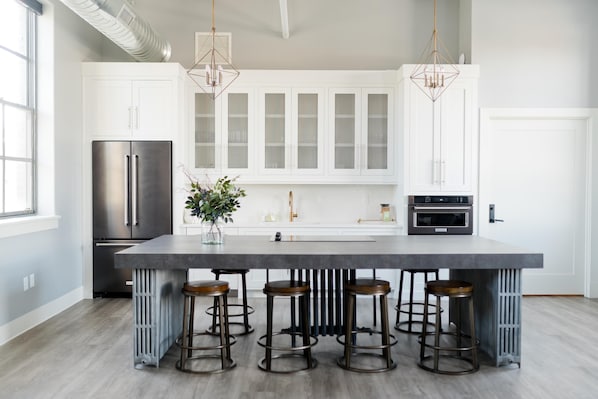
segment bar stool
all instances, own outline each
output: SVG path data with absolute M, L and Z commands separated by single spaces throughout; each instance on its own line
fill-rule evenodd
M 359 372 L 379 372 L 388 371 L 395 368 L 396 364 L 391 357 L 391 346 L 395 345 L 397 341 L 395 337 L 389 333 L 389 325 L 387 296 L 390 291 L 390 285 L 389 281 L 374 279 L 359 278 L 350 281 L 346 281 L 344 287 L 346 301 L 345 322 L 345 332 L 337 337 L 337 342 L 341 343 L 344 347 L 344 355 L 337 359 L 337 364 L 341 367 L 348 370 Z M 380 301 L 380 309 L 381 331 L 369 329 L 359 329 L 354 326 L 354 318 L 356 314 L 356 295 L 367 295 L 378 296 Z M 357 367 L 351 364 L 352 358 L 357 356 L 372 356 L 381 358 L 384 362 L 384 367 Z M 376 334 L 381 334 L 381 345 L 363 345 L 357 343 L 357 334 L 364 333 L 371 335 Z M 383 350 L 381 354 L 371 351 L 379 349 Z M 365 351 L 358 352 L 354 350 L 360 350 L 360 349 Z
M 418 364 L 422 369 L 436 373 L 454 375 L 470 374 L 479 370 L 479 366 L 477 348 L 479 344 L 475 334 L 474 306 L 473 301 L 473 285 L 468 282 L 456 280 L 438 280 L 426 283 L 425 289 L 424 322 L 422 326 L 422 334 L 419 338 L 420 348 L 420 358 Z M 454 307 L 456 315 L 456 331 L 441 331 L 440 320 L 440 303 L 441 297 L 447 297 L 455 300 Z M 436 299 L 436 309 L 435 332 L 427 333 L 428 307 L 429 295 L 434 295 Z M 469 336 L 462 331 L 461 305 L 458 301 L 466 298 L 469 306 Z M 440 340 L 442 336 L 456 337 L 456 346 L 442 346 Z M 426 343 L 426 337 L 434 334 L 434 344 Z M 433 355 L 425 355 L 426 348 L 433 349 Z M 440 358 L 445 359 L 442 369 L 440 363 Z M 463 357 L 465 352 L 470 352 L 470 357 Z M 431 359 L 433 363 L 432 367 L 427 364 Z M 451 363 L 450 359 L 457 359 Z M 461 364 L 466 362 L 466 367 Z
M 199 373 L 219 373 L 235 367 L 236 363 L 232 360 L 230 348 L 237 340 L 229 334 L 227 302 L 227 295 L 229 291 L 228 282 L 215 280 L 199 280 L 185 283 L 182 290 L 184 297 L 183 329 L 181 336 L 175 341 L 180 347 L 180 358 L 176 364 L 176 368 L 184 372 Z M 195 301 L 196 297 L 210 297 L 214 297 L 218 311 L 219 325 L 225 327 L 220 329 L 219 338 L 219 345 L 199 346 L 194 345 L 194 337 L 205 336 L 214 336 L 206 332 L 195 332 L 193 327 L 194 323 Z M 189 361 L 220 358 L 220 368 L 193 368 Z M 196 350 L 200 354 L 193 355 Z M 212 352 L 219 351 L 218 355 Z M 204 353 L 209 350 L 212 353 Z
M 220 280 L 220 275 L 232 275 L 237 274 L 241 275 L 242 283 L 242 304 L 228 304 L 229 313 L 228 318 L 244 317 L 242 322 L 231 322 L 229 319 L 229 325 L 238 325 L 243 326 L 242 332 L 235 332 L 234 335 L 239 336 L 250 334 L 255 330 L 253 328 L 249 323 L 248 315 L 254 313 L 254 308 L 248 305 L 247 299 L 246 274 L 250 271 L 247 269 L 241 269 L 237 270 L 229 269 L 212 269 L 211 272 L 215 274 L 216 280 Z M 210 327 L 208 327 L 207 332 L 216 335 L 219 333 L 219 323 L 217 323 L 217 311 L 213 311 L 217 309 L 216 298 L 214 300 L 214 305 L 210 307 L 206 310 L 206 313 L 212 316 L 212 323 Z M 239 309 L 237 313 L 230 313 L 231 308 Z
M 265 348 L 265 357 L 259 360 L 258 367 L 262 370 L 275 373 L 293 373 L 312 369 L 317 366 L 317 360 L 312 357 L 311 348 L 317 344 L 318 340 L 315 336 L 311 336 L 309 332 L 309 319 L 308 315 L 309 307 L 309 296 L 311 291 L 308 283 L 300 281 L 288 280 L 278 281 L 267 282 L 263 290 L 267 297 L 267 333 L 258 339 L 258 344 Z M 299 303 L 300 331 L 294 331 L 294 329 L 283 330 L 273 334 L 273 310 L 274 298 L 278 296 L 294 298 L 299 298 Z M 286 358 L 293 358 L 295 357 L 303 357 L 306 362 L 306 366 L 299 369 L 272 369 L 272 360 Z M 288 335 L 292 338 L 290 346 L 275 346 L 273 343 L 273 336 Z M 295 341 L 296 336 L 302 336 L 302 345 L 297 345 Z M 271 351 L 278 351 L 283 353 L 273 356 Z
M 395 307 L 396 313 L 396 320 L 394 328 L 399 331 L 411 334 L 421 334 L 421 329 L 417 330 L 413 329 L 414 325 L 421 325 L 424 313 L 423 311 L 414 310 L 414 306 L 424 306 L 423 302 L 414 301 L 413 297 L 414 291 L 414 278 L 417 273 L 424 273 L 424 282 L 428 283 L 428 274 L 434 274 L 435 280 L 439 280 L 439 273 L 438 269 L 424 269 L 420 270 L 412 269 L 402 269 L 400 273 L 399 291 L 397 303 Z M 403 289 L 404 273 L 409 273 L 410 277 L 409 302 L 402 303 L 403 293 Z M 401 321 L 401 314 L 407 315 L 407 320 Z M 414 316 L 418 316 L 418 320 L 414 320 Z M 437 305 L 431 304 L 428 306 L 434 307 Z M 430 327 L 435 324 L 429 323 Z

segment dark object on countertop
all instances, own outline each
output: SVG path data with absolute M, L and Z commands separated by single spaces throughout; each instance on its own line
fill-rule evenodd
M 282 237 L 281 236 L 281 232 L 276 232 L 275 237 L 275 241 L 280 242 Z

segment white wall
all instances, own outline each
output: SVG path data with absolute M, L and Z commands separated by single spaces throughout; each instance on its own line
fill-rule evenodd
M 433 0 L 311 0 L 288 1 L 288 10 L 290 38 L 282 39 L 279 1 L 255 1 L 219 0 L 215 2 L 217 32 L 232 32 L 232 59 L 237 69 L 396 69 L 405 63 L 416 63 L 432 34 L 433 20 Z M 210 1 L 176 0 L 177 6 L 173 8 L 172 2 L 161 0 L 138 0 L 134 7 L 144 19 L 172 45 L 171 61 L 178 62 L 190 69 L 194 59 L 194 32 L 209 32 L 211 27 Z M 452 57 L 456 60 L 458 48 L 459 10 L 459 0 L 440 0 L 438 4 L 438 30 Z
M 598 25 L 595 20 L 598 13 L 598 3 L 594 0 L 477 0 L 472 2 L 472 63 L 481 65 L 481 78 L 479 84 L 479 102 L 481 107 L 598 107 L 598 79 L 596 72 L 598 65 Z
M 80 289 L 82 285 L 81 196 L 81 119 L 81 60 L 101 60 L 101 49 L 105 46 L 103 37 L 57 0 L 45 0 L 44 5 L 44 15 L 38 18 L 39 35 L 39 71 L 38 75 L 40 119 L 38 134 L 40 138 L 40 178 L 53 181 L 52 189 L 40 192 L 39 207 L 46 212 L 51 212 L 52 203 L 60 219 L 58 229 L 0 239 L 0 333 L 12 331 L 10 322 Z M 35 287 L 23 292 L 23 277 L 31 273 L 35 273 Z M 47 317 L 47 315 L 36 313 L 36 317 Z
M 598 11 L 598 2 L 594 0 L 501 0 L 476 0 L 472 2 L 472 27 L 471 40 L 472 62 L 481 65 L 481 78 L 479 84 L 479 107 L 598 108 L 598 103 L 598 26 L 595 22 Z M 590 274 L 586 279 L 591 297 L 598 297 L 598 140 L 593 138 L 592 156 L 594 160 L 592 174 L 591 228 L 593 232 L 590 245 L 591 259 Z M 597 120 L 595 116 L 591 128 L 594 132 L 598 131 Z

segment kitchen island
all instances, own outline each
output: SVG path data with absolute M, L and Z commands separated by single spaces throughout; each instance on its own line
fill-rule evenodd
M 160 359 L 174 342 L 182 324 L 182 297 L 181 290 L 189 268 L 265 269 L 293 269 L 310 271 L 316 287 L 331 288 L 338 292 L 341 276 L 347 276 L 347 271 L 359 269 L 450 269 L 451 278 L 463 279 L 474 284 L 476 326 L 481 350 L 488 354 L 496 366 L 521 362 L 521 270 L 525 268 L 543 268 L 543 255 L 477 236 L 332 236 L 312 237 L 300 236 L 278 242 L 267 236 L 227 236 L 224 245 L 202 245 L 200 236 L 165 235 L 119 252 L 115 256 L 115 267 L 133 269 L 134 333 L 134 366 L 151 365 L 158 366 Z M 339 324 L 340 305 L 328 306 L 327 324 Z

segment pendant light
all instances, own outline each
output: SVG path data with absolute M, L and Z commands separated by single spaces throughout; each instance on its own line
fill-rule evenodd
M 434 20 L 432 36 L 422 54 L 420 62 L 416 67 L 410 77 L 410 78 L 434 103 L 446 89 L 459 75 L 459 70 L 454 64 L 447 52 L 445 47 L 439 38 L 436 24 L 437 8 L 437 1 L 434 0 Z M 438 48 L 439 43 L 446 56 L 441 53 Z
M 212 25 L 210 38 L 211 42 L 211 46 L 209 50 L 195 62 L 191 69 L 187 71 L 188 76 L 206 93 L 211 95 L 211 99 L 216 99 L 233 81 L 237 79 L 240 73 L 231 63 L 227 61 L 228 58 L 222 55 L 216 48 L 215 11 L 214 4 L 216 0 L 212 0 Z

